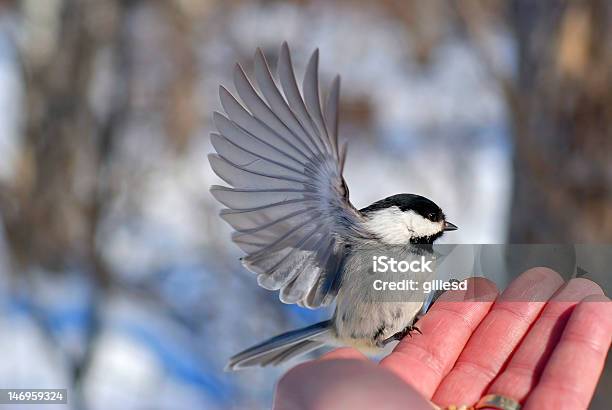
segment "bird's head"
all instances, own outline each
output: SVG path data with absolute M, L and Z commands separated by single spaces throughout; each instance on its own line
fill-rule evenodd
M 422 196 L 413 194 L 398 194 L 376 202 L 369 206 L 360 210 L 366 220 L 366 227 L 383 241 L 389 244 L 397 245 L 410 243 L 417 244 L 430 244 L 440 237 L 447 231 L 452 231 L 458 229 L 455 225 L 447 221 L 442 209 L 432 201 Z

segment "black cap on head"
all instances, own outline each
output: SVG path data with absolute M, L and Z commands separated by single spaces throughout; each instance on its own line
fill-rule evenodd
M 445 215 L 438 205 L 437 205 L 432 201 L 422 196 L 414 194 L 397 194 L 378 201 L 367 207 L 360 210 L 362 213 L 366 214 L 394 206 L 398 207 L 402 211 L 413 211 L 425 218 L 434 222 L 439 222 L 445 220 Z

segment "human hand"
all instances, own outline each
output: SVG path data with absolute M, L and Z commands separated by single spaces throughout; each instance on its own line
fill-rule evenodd
M 324 355 L 321 359 L 302 364 L 289 371 L 279 382 L 275 399 L 275 409 L 360 409 L 430 409 L 452 405 L 473 405 L 485 394 L 498 394 L 519 401 L 525 410 L 534 409 L 586 409 L 594 391 L 612 339 L 612 304 L 595 283 L 585 279 L 574 279 L 566 284 L 558 274 L 546 268 L 536 268 L 523 273 L 498 297 L 494 283 L 482 278 L 470 279 L 467 291 L 450 291 L 443 294 L 417 325 L 423 333 L 406 337 L 378 365 L 353 348 L 341 348 Z

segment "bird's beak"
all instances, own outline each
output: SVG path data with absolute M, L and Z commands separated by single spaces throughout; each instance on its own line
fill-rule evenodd
M 453 231 L 458 229 L 459 228 L 455 225 L 447 221 L 445 221 L 444 224 L 444 231 Z

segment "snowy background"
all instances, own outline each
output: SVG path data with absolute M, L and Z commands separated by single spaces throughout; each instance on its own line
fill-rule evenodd
M 93 115 L 104 119 L 113 108 L 113 89 L 129 86 L 128 111 L 117 130 L 112 159 L 103 171 L 115 184 L 95 226 L 94 245 L 108 272 L 102 292 L 94 267 L 77 256 L 58 267 L 42 263 L 14 264 L 7 238 L 0 223 L 0 387 L 68 388 L 73 395 L 68 408 L 176 409 L 180 408 L 251 409 L 270 407 L 275 382 L 287 367 L 229 374 L 222 371 L 228 356 L 277 333 L 327 317 L 328 311 L 311 311 L 279 303 L 276 294 L 257 287 L 254 276 L 239 265 L 239 251 L 229 240 L 230 229 L 216 216 L 220 207 L 208 192 L 209 185 L 222 183 L 211 171 L 205 156 L 212 151 L 209 139 L 212 111 L 220 109 L 217 86 L 222 83 L 232 90 L 231 69 L 238 60 L 250 74 L 252 55 L 259 46 L 273 62 L 283 39 L 289 42 L 300 77 L 309 54 L 319 46 L 321 77 L 325 89 L 337 72 L 342 76 L 341 136 L 350 141 L 345 175 L 354 205 L 359 208 L 390 195 L 403 192 L 418 193 L 433 199 L 460 229 L 444 239 L 458 243 L 504 243 L 507 239 L 511 196 L 513 143 L 503 91 L 487 70 L 481 55 L 466 37 L 432 19 L 435 30 L 418 34 L 436 41 L 423 57 L 422 40 L 405 22 L 374 3 L 288 2 L 206 2 L 176 1 L 182 13 L 189 16 L 188 67 L 191 121 L 179 144 L 168 129 L 168 100 L 166 85 L 182 75 L 185 66 L 176 66 L 168 38 L 184 34 L 179 24 L 168 29 L 163 9 L 155 2 L 136 1 L 123 16 L 121 34 L 129 39 L 129 85 L 117 82 L 110 45 L 98 48 L 87 94 Z M 18 57 L 21 47 L 48 42 L 61 9 L 61 1 L 29 2 L 17 12 L 3 6 L 0 22 L 0 181 L 13 181 L 20 170 L 24 139 L 27 81 Z M 514 39 L 502 26 L 485 32 L 496 65 L 509 77 L 516 71 Z M 105 22 L 104 6 L 97 6 L 95 20 Z M 70 190 L 89 184 L 86 173 Z M 426 12 L 420 25 L 429 25 Z

